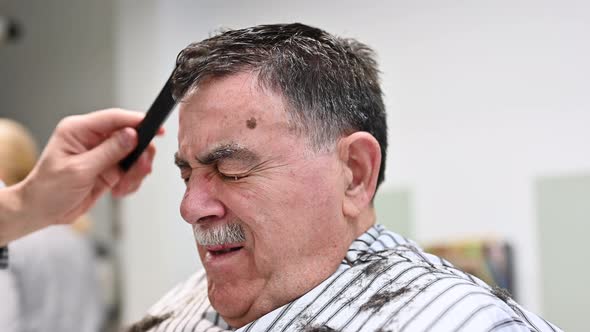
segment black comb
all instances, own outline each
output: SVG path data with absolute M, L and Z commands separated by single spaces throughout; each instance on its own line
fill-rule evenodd
M 138 134 L 138 143 L 134 150 L 126 157 L 120 161 L 119 166 L 126 172 L 141 155 L 155 135 L 175 106 L 176 102 L 172 96 L 172 77 L 171 75 L 157 97 L 147 112 L 144 118 L 135 129 Z

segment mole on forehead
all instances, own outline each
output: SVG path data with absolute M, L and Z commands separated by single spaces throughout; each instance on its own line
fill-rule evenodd
M 249 129 L 255 129 L 257 124 L 256 118 L 252 117 L 246 121 L 246 124 Z

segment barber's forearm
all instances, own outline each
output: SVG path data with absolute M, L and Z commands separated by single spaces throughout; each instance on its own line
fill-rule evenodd
M 10 242 L 32 232 L 41 228 L 42 226 L 40 220 L 35 220 L 31 216 L 24 203 L 23 194 L 23 188 L 21 184 L 17 184 L 9 187 L 0 188 L 0 246 L 5 246 Z

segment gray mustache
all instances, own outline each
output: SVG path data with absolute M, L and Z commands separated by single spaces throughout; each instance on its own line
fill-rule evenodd
M 212 227 L 202 228 L 197 224 L 193 229 L 194 235 L 197 243 L 202 246 L 215 245 L 221 245 L 231 243 L 235 243 L 244 242 L 246 239 L 244 230 L 241 224 L 233 223 L 231 224 L 223 224 Z

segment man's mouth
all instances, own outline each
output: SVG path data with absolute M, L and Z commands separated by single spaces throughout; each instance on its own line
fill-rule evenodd
M 202 257 L 202 262 L 209 273 L 227 273 L 232 274 L 237 271 L 235 270 L 246 258 L 247 250 L 244 242 L 240 242 L 236 243 L 230 243 L 219 245 L 210 245 L 202 246 L 201 248 L 206 250 L 204 257 Z
M 212 255 L 215 256 L 219 256 L 234 252 L 236 252 L 242 249 L 244 245 L 238 244 L 224 244 L 220 245 L 215 245 L 205 246 L 206 250 Z

